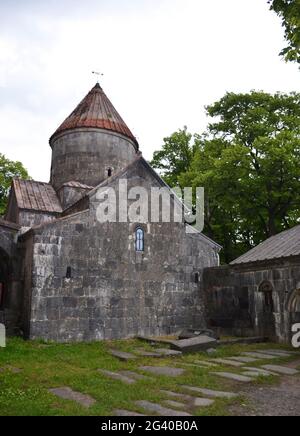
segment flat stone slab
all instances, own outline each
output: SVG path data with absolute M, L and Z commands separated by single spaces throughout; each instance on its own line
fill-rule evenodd
M 210 361 L 206 361 L 196 360 L 194 362 L 195 364 L 207 367 L 214 367 L 218 366 L 218 365 Z
M 71 388 L 67 387 L 63 387 L 59 388 L 49 389 L 49 392 L 56 396 L 66 400 L 69 400 L 77 402 L 77 403 L 86 408 L 90 407 L 96 403 L 96 400 L 91 397 L 91 396 L 74 391 Z
M 172 408 L 179 409 L 185 409 L 186 407 L 187 406 L 183 403 L 178 402 L 173 400 L 166 400 L 165 399 L 164 404 Z
M 238 397 L 238 395 L 234 393 L 229 392 L 217 391 L 204 388 L 202 388 L 190 386 L 183 385 L 182 388 L 188 390 L 188 391 L 197 393 L 213 398 L 223 398 L 230 399 Z
M 129 411 L 122 409 L 118 409 L 113 411 L 113 415 L 117 417 L 128 416 L 145 416 L 145 415 L 130 411 Z
M 256 358 L 251 357 L 247 357 L 243 356 L 245 357 L 239 356 L 241 357 L 231 357 L 228 359 L 244 363 L 254 363 L 258 361 L 258 359 Z
M 265 369 L 253 367 L 243 367 L 243 369 L 249 371 L 247 372 L 252 372 L 261 375 L 271 376 L 269 375 L 275 376 L 273 375 L 277 376 L 279 375 L 275 373 L 270 371 L 265 370 Z
M 235 367 L 239 367 L 243 366 L 243 363 L 227 359 L 218 358 L 211 361 L 214 363 L 218 363 L 222 365 L 232 366 Z
M 135 353 L 142 357 L 155 358 L 161 358 L 164 356 L 161 354 L 157 353 L 153 351 L 149 351 L 140 349 L 136 349 L 138 350 L 134 350 Z
M 268 354 L 272 355 L 276 357 L 292 357 L 292 356 L 297 353 L 282 351 L 284 350 L 262 350 L 261 352 L 265 353 L 263 354 Z
M 276 357 L 269 354 L 265 354 L 260 352 L 245 352 L 241 354 L 244 356 L 246 356 L 256 358 L 262 360 L 267 360 L 267 359 L 271 360 L 276 359 Z
M 151 377 L 145 376 L 141 374 L 136 373 L 132 371 L 128 371 L 124 370 L 126 371 L 119 371 L 119 375 L 120 374 L 130 379 L 137 380 L 146 380 L 144 381 L 154 380 Z
M 147 401 L 136 401 L 135 404 L 139 407 L 149 412 L 159 414 L 157 415 L 164 416 L 191 416 L 189 413 L 181 411 L 176 411 L 172 409 L 164 407 L 159 404 Z
M 182 352 L 177 350 L 173 350 L 165 348 L 161 348 L 154 350 L 162 355 L 167 357 L 180 356 L 182 355 Z
M 200 351 L 204 351 L 218 346 L 217 340 L 205 335 L 201 335 L 201 336 L 183 340 L 172 341 L 171 346 L 177 350 L 182 352 L 183 353 L 195 352 Z
M 231 373 L 225 372 L 211 372 L 212 375 L 216 375 L 223 378 L 239 382 L 246 383 L 252 382 L 254 380 L 249 377 L 243 375 Z
M 175 392 L 164 390 L 159 391 L 164 394 L 174 398 L 178 398 L 191 404 L 191 406 L 198 407 L 205 407 L 210 406 L 214 404 L 214 400 L 203 398 L 199 398 L 192 396 Z
M 175 377 L 180 376 L 184 374 L 185 370 L 181 368 L 176 368 L 164 366 L 161 367 L 157 366 L 143 366 L 138 368 L 141 370 L 147 372 L 149 372 L 156 375 L 163 376 Z
M 133 354 L 117 350 L 109 350 L 108 353 L 122 361 L 128 361 L 137 359 L 137 356 L 133 355 Z
M 266 366 L 262 366 L 262 368 L 268 370 L 284 375 L 295 375 L 299 373 L 300 372 L 294 369 L 283 366 L 275 365 L 264 365 Z
M 127 384 L 133 384 L 137 381 L 134 379 L 117 372 L 113 372 L 105 370 L 100 369 L 97 371 L 104 375 L 115 380 L 117 380 Z

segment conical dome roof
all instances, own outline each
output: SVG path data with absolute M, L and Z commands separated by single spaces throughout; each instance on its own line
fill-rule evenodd
M 55 132 L 50 139 L 50 142 L 58 134 L 68 130 L 79 128 L 97 128 L 112 131 L 123 135 L 134 141 L 134 142 L 138 148 L 138 144 L 136 139 L 122 118 L 116 110 L 104 92 L 98 82 L 69 116 L 60 126 Z

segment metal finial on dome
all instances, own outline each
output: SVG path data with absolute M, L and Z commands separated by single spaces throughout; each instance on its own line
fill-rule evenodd
M 100 76 L 102 76 L 103 78 L 104 74 L 96 71 L 92 71 L 92 74 L 97 76 L 97 84 L 100 85 L 99 80 Z

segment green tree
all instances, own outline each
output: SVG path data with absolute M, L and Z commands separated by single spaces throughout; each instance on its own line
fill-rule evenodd
M 178 176 L 182 173 L 189 171 L 195 151 L 196 147 L 195 141 L 192 141 L 193 135 L 188 132 L 186 126 L 182 129 L 180 129 L 169 137 L 164 138 L 164 143 L 161 150 L 154 152 L 153 158 L 151 164 L 154 168 L 158 169 L 160 173 L 168 185 L 174 187 L 178 185 Z
M 172 181 L 172 185 L 205 187 L 205 233 L 223 246 L 223 261 L 229 262 L 265 239 L 299 222 L 300 198 L 300 94 L 270 94 L 253 91 L 247 94 L 228 93 L 219 101 L 207 107 L 207 112 L 212 121 L 203 135 L 197 135 L 193 145 L 190 134 L 189 150 L 193 150 L 192 159 L 187 170 L 182 170 L 177 166 L 175 172 L 171 167 L 167 178 Z M 176 140 L 172 144 L 172 156 L 177 154 Z M 176 157 L 179 161 L 180 154 Z
M 16 162 L 8 160 L 3 154 L 0 154 L 0 216 L 4 214 L 6 208 L 9 191 L 11 184 L 13 178 L 29 179 L 30 178 L 27 171 L 23 166 L 21 162 Z
M 290 61 L 300 63 L 300 0 L 268 0 L 271 6 L 271 10 L 275 11 L 282 20 L 282 25 L 285 30 L 285 38 L 288 44 L 280 53 L 284 57 L 286 61 Z

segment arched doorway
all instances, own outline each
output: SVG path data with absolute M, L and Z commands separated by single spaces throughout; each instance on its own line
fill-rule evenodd
M 292 294 L 289 300 L 288 305 L 288 312 L 290 313 L 291 323 L 291 324 L 300 323 L 300 289 L 296 289 Z
M 9 283 L 10 267 L 9 257 L 5 251 L 4 250 L 0 248 L 0 310 L 3 310 L 5 306 L 6 298 L 8 290 Z
M 270 281 L 265 281 L 260 284 L 258 290 L 262 307 L 261 319 L 262 327 L 262 334 L 270 339 L 276 339 L 276 332 L 274 312 L 274 290 L 272 285 Z

